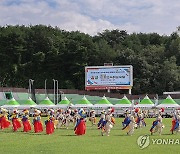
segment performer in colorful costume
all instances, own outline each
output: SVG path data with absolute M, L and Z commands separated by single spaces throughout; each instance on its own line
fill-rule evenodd
M 145 109 L 143 112 L 142 110 L 141 117 L 142 126 L 146 127 L 146 123 L 145 120 L 146 114 Z
M 134 132 L 135 123 L 134 116 L 134 111 L 131 112 L 131 114 L 127 111 L 126 110 L 125 117 L 123 124 L 122 122 L 123 126 L 122 130 L 125 130 L 127 134 L 128 135 L 132 135 Z
M 3 129 L 8 128 L 10 126 L 10 122 L 7 117 L 8 113 L 6 112 L 9 112 L 5 109 L 1 108 L 0 121 L 0 128 Z
M 137 112 L 135 108 L 135 112 L 137 113 L 136 122 L 137 127 L 135 128 L 142 128 L 144 126 L 145 128 L 146 124 L 144 120 L 144 116 L 145 117 L 143 112 L 141 112 L 140 108 Z
M 19 118 L 18 111 L 19 110 L 15 109 L 14 108 L 13 113 L 11 117 L 13 126 L 13 131 L 17 131 L 20 127 L 21 129 L 21 124 Z
M 23 130 L 23 132 L 27 132 L 31 131 L 31 126 L 29 118 L 29 112 L 26 108 L 25 110 L 23 110 L 22 122 L 24 127 Z
M 161 136 L 162 132 L 162 131 L 164 127 L 164 126 L 162 122 L 162 116 L 161 115 L 163 111 L 164 113 L 164 108 L 161 108 L 161 109 L 157 115 L 156 114 L 156 119 L 155 122 L 154 120 L 151 128 L 150 131 L 152 136 L 153 134 L 154 133 L 158 131 Z
M 48 112 L 48 118 L 45 122 L 46 128 L 46 134 L 50 134 L 54 133 L 54 119 L 55 121 L 54 114 L 54 110 L 52 109 L 51 108 Z
M 58 110 L 55 110 L 54 113 L 54 129 L 56 129 L 58 125 L 59 121 L 57 120 Z
M 74 125 L 75 125 L 78 118 L 78 110 L 76 109 L 74 110 L 73 121 Z
M 34 111 L 34 120 L 33 118 L 34 132 L 36 133 L 44 131 L 43 130 L 43 126 L 41 120 L 41 116 L 40 115 L 41 113 L 42 112 L 36 109 Z
M 114 113 L 114 108 L 110 109 L 108 109 L 108 111 L 105 117 L 106 122 L 105 125 L 105 130 L 102 134 L 102 136 L 103 136 L 105 132 L 107 136 L 109 136 L 111 129 L 114 125 L 115 124 L 115 120 L 112 116 L 113 111 Z
M 122 121 L 123 130 L 129 125 L 130 121 L 130 119 L 128 115 L 128 111 L 126 111 L 125 114 L 125 118 L 123 122 Z
M 178 131 L 180 131 L 180 126 L 179 128 L 180 122 L 180 117 L 178 113 L 179 112 L 174 111 L 172 119 L 172 126 L 170 131 L 171 131 L 173 135 L 175 130 L 177 134 Z
M 102 112 L 101 110 L 101 114 L 100 119 L 98 123 L 98 129 L 101 129 L 101 135 L 103 136 L 105 129 L 106 120 L 105 119 L 105 115 L 106 113 L 104 109 Z
M 80 109 L 78 113 L 78 118 L 76 122 L 76 124 L 74 130 L 76 135 L 84 135 L 86 132 L 86 125 L 85 121 L 86 115 L 83 109 Z
M 64 121 L 64 117 L 63 110 L 62 109 L 58 109 L 57 111 L 56 120 L 58 120 L 57 128 L 61 128 L 61 126 L 62 126 Z
M 93 109 L 90 113 L 90 117 L 89 120 L 92 124 L 93 125 L 91 126 L 96 125 L 96 121 L 95 112 Z
M 64 124 L 67 130 L 71 122 L 73 122 L 73 119 L 71 115 L 71 111 L 72 110 L 68 109 L 65 114 L 64 123 Z

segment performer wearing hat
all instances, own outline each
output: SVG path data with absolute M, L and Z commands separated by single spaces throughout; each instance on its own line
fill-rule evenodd
M 145 117 L 146 115 L 146 111 L 144 110 L 143 112 L 142 110 L 141 117 L 142 126 L 146 127 Z
M 134 111 L 131 112 L 131 115 L 129 111 L 126 111 L 125 114 L 125 118 L 123 124 L 122 122 L 123 126 L 122 130 L 125 130 L 127 133 L 127 135 L 132 135 L 134 132 L 135 121 L 134 118 Z
M 180 129 L 179 124 L 180 126 L 180 117 L 178 113 L 178 111 L 174 111 L 172 119 L 172 126 L 170 131 L 171 131 L 173 135 L 175 130 L 176 134 Z
M 90 116 L 89 120 L 92 124 L 92 126 L 97 124 L 96 123 L 95 111 L 93 110 L 90 111 Z
M 3 129 L 8 128 L 10 126 L 10 122 L 7 117 L 8 113 L 6 112 L 9 112 L 5 109 L 1 108 L 0 121 L 0 128 Z
M 162 116 L 161 115 L 163 111 L 164 113 L 164 108 L 160 108 L 162 109 L 158 111 L 160 112 L 156 115 L 156 119 L 155 122 L 154 120 L 151 128 L 150 131 L 152 136 L 153 134 L 154 133 L 158 131 L 161 136 L 162 132 L 162 131 L 164 127 L 164 126 L 162 122 Z
M 31 131 L 31 125 L 29 119 L 29 111 L 26 109 L 24 109 L 23 112 L 22 121 L 24 128 L 23 127 L 23 132 L 27 132 Z
M 43 126 L 41 120 L 41 116 L 40 115 L 41 113 L 42 112 L 36 109 L 34 111 L 34 120 L 33 118 L 34 132 L 36 133 L 44 131 L 43 130 Z
M 58 125 L 59 121 L 57 120 L 58 110 L 54 110 L 54 129 L 56 129 Z
M 105 131 L 103 132 L 105 132 L 107 136 L 109 136 L 111 129 L 115 123 L 115 120 L 112 116 L 113 111 L 114 113 L 114 109 L 108 109 L 108 111 L 105 117 L 106 122 L 105 125 Z M 104 133 L 101 134 L 104 135 Z
M 54 133 L 54 119 L 55 121 L 54 114 L 54 110 L 52 109 L 51 108 L 48 112 L 48 118 L 45 122 L 46 128 L 46 134 L 49 134 L 47 135 Z
M 21 124 L 19 118 L 19 114 L 18 116 L 19 113 L 17 109 L 15 108 L 13 111 L 13 113 L 11 117 L 13 126 L 13 131 L 17 131 L 20 127 L 21 129 Z
M 101 113 L 100 119 L 98 123 L 98 129 L 101 129 L 101 135 L 103 136 L 105 129 L 106 120 L 105 119 L 105 114 L 106 114 L 105 110 L 102 110 Z
M 56 120 L 58 120 L 57 128 L 61 128 L 61 126 L 62 126 L 64 121 L 64 117 L 63 110 L 62 109 L 58 109 L 57 111 Z
M 86 125 L 85 121 L 86 115 L 83 109 L 81 108 L 78 113 L 78 118 L 76 122 L 76 124 L 74 130 L 76 135 L 84 135 L 86 132 Z
M 74 126 L 75 125 L 78 118 L 78 110 L 76 109 L 74 110 L 73 121 Z
M 130 121 L 128 114 L 129 114 L 127 109 L 124 114 L 125 117 L 123 123 L 122 121 L 123 130 L 129 125 Z
M 67 130 L 71 122 L 73 122 L 73 119 L 71 115 L 71 110 L 69 109 L 65 112 L 64 119 L 64 124 Z
M 144 118 L 145 117 L 143 112 L 140 110 L 137 112 L 136 123 L 137 127 L 135 128 L 142 128 L 144 126 L 145 128 L 146 124 Z

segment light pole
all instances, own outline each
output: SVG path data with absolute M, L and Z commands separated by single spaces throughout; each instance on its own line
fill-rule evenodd
M 31 80 L 32 86 L 34 81 L 34 80 L 31 79 Z M 32 88 L 32 87 L 31 86 L 31 88 Z
M 29 79 L 29 91 L 30 95 L 32 91 L 32 86 L 34 81 L 35 80 Z
M 58 104 L 58 80 L 56 80 L 57 84 L 57 100 L 56 104 Z
M 30 80 L 32 79 L 29 79 L 29 95 L 31 92 L 31 83 Z
M 57 80 L 53 79 L 54 87 L 54 104 L 57 104 L 55 102 L 55 98 L 56 86 L 56 81 Z
M 47 98 L 47 83 L 46 85 L 47 80 L 46 78 L 45 83 L 45 94 Z
M 58 97 L 58 93 L 59 95 L 58 90 L 58 80 L 53 79 L 54 85 L 54 103 L 57 104 L 59 100 Z
M 59 95 L 60 99 L 59 101 L 61 101 L 65 96 L 63 91 L 60 91 Z

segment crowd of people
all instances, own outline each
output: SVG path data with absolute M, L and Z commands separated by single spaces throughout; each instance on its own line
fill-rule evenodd
M 92 126 L 96 126 L 100 131 L 102 136 L 109 136 L 111 130 L 115 124 L 115 119 L 113 116 L 114 108 L 110 108 L 106 110 L 102 110 L 98 123 L 96 120 L 96 113 L 92 109 L 88 115 L 83 108 L 79 109 L 75 109 L 67 108 L 66 110 L 60 109 L 57 110 L 51 109 L 46 110 L 47 118 L 44 122 L 45 124 L 46 134 L 50 134 L 54 133 L 55 129 L 62 128 L 69 128 L 70 124 L 74 126 L 74 133 L 77 135 L 82 135 L 86 134 L 86 123 L 88 119 Z M 32 127 L 29 116 L 29 110 L 24 109 L 21 115 L 17 109 L 18 108 L 14 108 L 12 113 L 9 113 L 6 109 L 0 108 L 0 129 L 5 129 L 11 127 L 14 132 L 23 127 L 23 132 L 28 132 L 32 130 Z M 145 111 L 141 111 L 138 107 L 133 110 L 126 110 L 124 114 L 125 117 L 122 123 L 122 128 L 128 135 L 132 135 L 135 129 L 146 127 L 145 116 Z M 156 117 L 152 124 L 150 131 L 151 135 L 157 132 L 161 135 L 164 127 L 162 115 L 164 111 L 163 107 L 156 113 Z M 32 121 L 34 132 L 37 133 L 43 132 L 43 125 L 41 117 L 41 111 L 35 108 L 33 111 L 33 121 Z M 173 133 L 176 132 L 176 133 L 180 131 L 179 122 L 180 124 L 180 114 L 179 110 L 174 110 L 172 120 L 172 126 L 170 131 Z

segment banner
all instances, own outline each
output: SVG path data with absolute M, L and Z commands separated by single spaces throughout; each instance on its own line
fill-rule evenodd
M 127 65 L 125 66 L 97 66 L 85 67 L 85 86 L 87 90 L 100 89 L 131 89 L 133 85 L 132 71 L 132 67 L 131 65 Z

